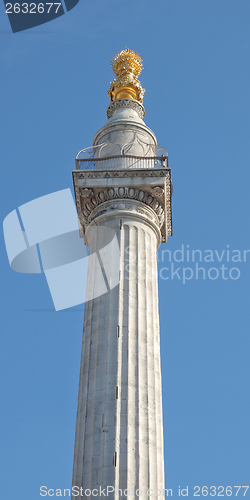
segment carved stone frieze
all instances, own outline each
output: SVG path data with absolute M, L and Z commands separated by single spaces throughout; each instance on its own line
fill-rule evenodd
M 159 227 L 163 226 L 164 218 L 164 209 L 160 202 L 155 198 L 148 193 L 142 190 L 126 187 L 116 187 L 96 192 L 92 197 L 91 195 L 87 198 L 85 198 L 86 202 L 85 203 L 81 202 L 81 208 L 83 216 L 85 226 L 89 224 L 92 219 L 93 221 L 92 212 L 97 206 L 101 205 L 107 201 L 114 200 L 123 199 L 124 201 L 128 199 L 131 200 L 136 200 L 151 207 L 156 214 Z M 113 205 L 114 207 L 122 210 L 126 208 L 126 206 L 124 203 L 117 206 Z M 112 204 L 108 207 L 112 210 Z M 81 188 L 79 191 L 81 197 Z M 143 209 L 141 208 L 141 213 L 143 213 Z
M 151 191 L 151 192 L 153 195 L 154 196 L 158 197 L 163 195 L 164 191 L 164 189 L 163 188 L 159 186 L 156 186 L 152 188 Z
M 81 190 L 80 195 L 80 196 L 84 198 L 89 198 L 92 194 L 93 196 L 93 190 L 88 188 L 85 188 Z
M 121 178 L 132 177 L 136 177 L 140 174 L 140 177 L 163 177 L 170 178 L 170 169 L 166 168 L 154 169 L 148 169 L 125 169 L 108 171 L 104 170 L 103 171 L 97 170 L 81 170 L 83 171 L 77 170 L 73 171 L 73 174 L 77 174 L 78 179 L 84 179 L 101 178 L 99 179 L 117 177 Z

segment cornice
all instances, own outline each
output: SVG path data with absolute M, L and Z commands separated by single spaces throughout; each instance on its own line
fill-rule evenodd
M 107 171 L 108 170 L 74 170 L 72 175 L 80 179 L 94 179 L 98 178 L 102 179 L 109 178 L 115 178 L 138 177 L 163 177 L 170 178 L 171 172 L 169 168 L 156 168 L 152 169 L 144 168 L 146 169 L 139 168 L 141 169 L 115 169 Z

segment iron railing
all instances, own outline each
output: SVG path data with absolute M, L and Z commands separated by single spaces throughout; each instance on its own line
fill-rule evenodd
M 168 168 L 168 156 L 161 156 L 143 157 L 128 155 L 116 155 L 118 156 L 113 156 L 101 158 L 90 158 L 84 159 L 76 158 L 76 170 L 100 170 L 131 169 L 137 169 L 144 168 L 142 169 L 163 168 Z

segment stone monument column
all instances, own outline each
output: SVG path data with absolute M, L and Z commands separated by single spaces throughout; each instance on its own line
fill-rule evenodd
M 155 136 L 143 121 L 145 111 L 142 105 L 143 90 L 137 78 L 142 68 L 141 57 L 127 48 L 114 57 L 112 65 L 117 78 L 112 84 L 109 92 L 111 103 L 108 109 L 108 122 L 95 135 L 91 157 L 88 149 L 80 152 L 76 160 L 77 169 L 73 173 L 76 201 L 81 233 L 90 251 L 84 322 L 72 485 L 82 489 L 82 498 L 102 498 L 104 491 L 108 498 L 147 498 L 150 489 L 150 498 L 164 498 L 164 472 L 161 376 L 157 268 L 156 252 L 161 242 L 165 242 L 171 233 L 171 182 L 166 153 L 158 148 Z

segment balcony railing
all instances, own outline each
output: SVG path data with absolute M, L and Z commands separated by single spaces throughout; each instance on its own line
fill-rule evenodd
M 84 159 L 76 158 L 76 170 L 101 170 L 130 169 L 137 169 L 144 168 L 142 169 L 164 168 L 168 168 L 168 156 L 164 155 L 161 156 L 143 157 L 127 155 L 116 155 L 118 156 L 113 156 L 101 158 L 90 158 Z

